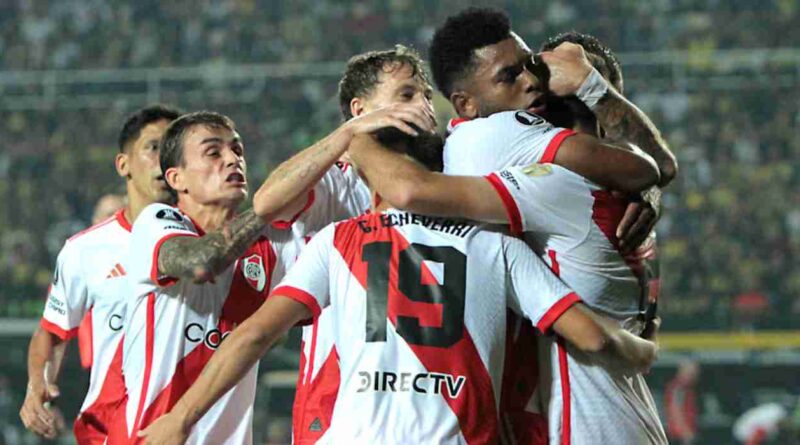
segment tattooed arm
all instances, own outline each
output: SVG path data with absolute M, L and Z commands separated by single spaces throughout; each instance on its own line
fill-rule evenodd
M 247 248 L 258 239 L 266 224 L 279 220 L 291 220 L 303 206 L 308 193 L 325 173 L 347 149 L 353 137 L 359 134 L 369 133 L 378 129 L 392 126 L 415 136 L 417 131 L 407 123 L 412 123 L 419 128 L 428 130 L 435 127 L 432 110 L 409 104 L 398 104 L 379 109 L 348 121 L 328 136 L 284 162 L 273 171 L 254 195 L 252 209 L 225 223 L 221 229 L 208 233 L 202 237 L 176 237 L 168 239 L 159 249 L 158 260 L 158 274 L 171 277 L 189 279 L 199 283 L 210 281 L 244 253 Z
M 158 253 L 158 274 L 176 278 L 190 279 L 197 283 L 210 281 L 243 254 L 250 245 L 257 240 L 266 225 L 265 221 L 250 209 L 227 222 L 219 229 L 208 233 L 201 237 L 181 236 L 171 238 L 164 242 Z
M 606 133 L 606 137 L 611 139 L 626 140 L 640 148 L 652 157 L 658 165 L 661 175 L 660 188 L 665 186 L 677 175 L 677 161 L 661 134 L 649 118 L 637 107 L 614 89 L 610 87 L 605 96 L 599 100 L 594 110 L 600 124 Z
M 409 123 L 425 131 L 434 131 L 435 121 L 432 108 L 411 104 L 394 104 L 351 119 L 325 138 L 294 156 L 277 167 L 254 195 L 254 211 L 267 221 L 288 220 L 295 216 L 305 203 L 303 199 L 330 167 L 341 157 L 348 148 L 352 139 L 357 135 L 370 133 L 382 128 L 393 127 L 413 136 L 417 136 L 417 132 Z
M 667 144 L 651 120 L 640 110 L 609 85 L 607 91 L 593 106 L 587 103 L 595 114 L 608 139 L 617 140 L 624 140 L 636 145 L 655 160 L 661 175 L 659 186 L 666 186 L 677 174 L 677 163 Z M 548 86 L 553 93 L 560 96 L 575 94 L 593 71 L 593 67 L 587 58 L 584 49 L 579 45 L 566 41 L 551 51 L 542 52 L 540 56 L 549 69 L 550 74 Z

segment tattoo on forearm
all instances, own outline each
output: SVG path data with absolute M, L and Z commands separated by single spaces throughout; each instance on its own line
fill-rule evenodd
M 158 269 L 161 274 L 178 278 L 190 278 L 200 282 L 205 281 L 220 273 L 241 255 L 258 238 L 265 226 L 265 222 L 250 209 L 225 224 L 221 228 L 198 238 L 192 237 L 178 237 L 170 239 L 161 247 L 158 258 Z
M 609 93 L 598 102 L 595 112 L 599 122 L 606 134 L 606 138 L 618 140 L 626 140 L 636 145 L 655 159 L 660 169 L 671 161 L 669 148 L 659 131 L 652 122 L 643 112 L 613 89 L 609 89 Z

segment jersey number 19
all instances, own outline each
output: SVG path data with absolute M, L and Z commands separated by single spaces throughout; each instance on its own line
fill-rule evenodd
M 396 315 L 396 332 L 410 344 L 447 348 L 462 339 L 464 330 L 464 313 L 466 282 L 466 256 L 455 248 L 447 246 L 438 246 L 434 247 L 413 243 L 399 252 L 397 270 L 397 289 L 411 301 L 441 305 L 441 327 L 422 326 L 419 317 L 403 315 Z M 392 241 L 376 241 L 363 246 L 362 259 L 367 265 L 366 342 L 386 342 L 387 314 Z M 442 283 L 422 284 L 424 261 L 443 264 Z

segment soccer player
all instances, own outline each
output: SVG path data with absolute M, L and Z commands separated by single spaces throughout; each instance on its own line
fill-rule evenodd
M 364 166 L 367 178 L 384 197 L 397 206 L 431 214 L 468 217 L 495 222 L 504 214 L 513 231 L 527 231 L 526 239 L 547 263 L 585 298 L 589 306 L 598 308 L 620 320 L 639 314 L 643 293 L 635 272 L 623 258 L 617 230 L 627 203 L 598 186 L 597 180 L 588 181 L 558 166 L 564 166 L 586 177 L 576 166 L 602 171 L 622 161 L 622 154 L 598 156 L 591 149 L 604 145 L 593 136 L 555 127 L 529 111 L 542 111 L 544 87 L 530 71 L 530 54 L 522 41 L 510 31 L 507 17 L 497 11 L 472 9 L 450 18 L 436 33 L 431 49 L 433 73 L 438 85 L 462 116 L 477 119 L 457 124 L 445 146 L 445 172 L 488 176 L 489 182 L 467 177 L 451 178 L 411 168 L 402 169 L 386 157 L 361 161 L 351 147 L 351 157 Z M 626 381 L 620 373 L 589 364 L 579 352 L 567 356 L 564 344 L 552 347 L 553 376 L 541 390 L 549 392 L 550 442 L 561 443 L 597 441 L 604 443 L 664 443 L 664 435 L 642 375 Z M 541 55 L 548 69 L 550 90 L 559 95 L 575 94 L 594 111 L 606 134 L 626 136 L 655 156 L 663 184 L 675 174 L 674 158 L 648 119 L 608 85 L 589 63 L 579 45 L 564 44 L 552 52 Z M 637 189 L 630 184 L 605 184 L 608 188 L 630 192 Z M 511 403 L 510 414 L 528 404 L 524 398 L 521 403 Z M 656 182 L 652 177 L 638 184 L 639 191 Z M 524 442 L 535 443 L 536 438 L 525 437 Z M 537 162 L 560 164 L 540 167 Z
M 131 286 L 125 332 L 123 366 L 128 396 L 127 403 L 116 417 L 109 439 L 112 444 L 136 440 L 136 433 L 170 408 L 197 376 L 204 365 L 229 332 L 257 309 L 271 288 L 298 254 L 294 231 L 267 225 L 275 221 L 298 222 L 295 217 L 314 204 L 310 199 L 304 199 L 344 151 L 355 135 L 390 126 L 417 135 L 412 125 L 425 129 L 434 127 L 432 117 L 418 107 L 405 105 L 384 108 L 354 120 L 279 166 L 253 196 L 253 209 L 237 215 L 236 210 L 248 195 L 244 146 L 231 120 L 217 113 L 201 112 L 186 115 L 172 123 L 166 131 L 160 146 L 161 170 L 176 198 L 177 207 L 155 204 L 145 208 L 133 227 L 132 248 L 126 266 Z M 253 398 L 255 393 L 255 368 L 251 367 L 247 376 L 202 419 L 189 442 L 232 443 L 250 443 Z
M 432 89 L 421 60 L 415 51 L 398 44 L 393 50 L 372 51 L 354 56 L 349 60 L 339 85 L 339 102 L 343 118 L 348 121 L 376 110 L 395 104 L 409 104 L 433 112 L 431 103 Z M 300 368 L 293 410 L 293 444 L 314 444 L 329 427 L 340 382 L 340 377 L 337 352 L 333 344 L 333 327 L 330 310 L 325 310 L 309 325 L 303 327 Z M 344 172 L 357 186 L 351 187 L 350 194 L 356 196 L 363 207 L 354 207 L 358 210 L 344 218 L 317 218 L 325 223 L 314 229 L 318 230 L 332 222 L 360 215 L 370 208 L 370 195 L 351 164 L 340 164 Z M 304 235 L 310 235 L 306 226 Z
M 517 310 L 543 331 L 556 330 L 584 351 L 612 353 L 636 367 L 648 366 L 656 345 L 612 326 L 578 305 L 580 299 L 551 274 L 522 241 L 468 221 L 435 218 L 394 210 L 376 194 L 372 213 L 330 225 L 314 237 L 295 265 L 258 312 L 234 330 L 172 412 L 143 432 L 148 444 L 181 443 L 196 430 L 195 422 L 242 377 L 274 341 L 294 324 L 320 314 L 322 308 L 329 307 L 333 317 L 335 342 L 341 366 L 342 380 L 330 428 L 317 443 L 497 443 L 500 438 L 497 411 L 499 380 L 502 370 L 506 307 Z M 400 147 L 429 168 L 441 169 L 441 141 L 435 136 L 417 138 L 412 141 L 384 133 L 384 143 Z
M 20 415 L 26 428 L 41 436 L 53 439 L 57 433 L 52 412 L 45 404 L 59 395 L 57 380 L 64 349 L 68 341 L 74 337 L 84 316 L 89 318 L 92 364 L 88 391 L 74 426 L 74 432 L 79 443 L 103 443 L 107 432 L 109 415 L 123 395 L 118 372 L 121 359 L 119 345 L 125 310 L 123 294 L 126 272 L 122 264 L 128 251 L 131 223 L 147 204 L 169 200 L 169 194 L 161 173 L 157 148 L 159 140 L 169 123 L 181 114 L 171 107 L 159 105 L 140 109 L 127 119 L 119 135 L 119 150 L 115 162 L 117 173 L 126 180 L 127 206 L 69 239 L 58 255 L 55 272 L 39 329 L 34 333 L 29 347 L 28 366 L 29 383 Z

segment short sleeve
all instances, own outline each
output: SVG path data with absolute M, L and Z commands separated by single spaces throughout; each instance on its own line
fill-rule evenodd
M 331 224 L 318 233 L 303 250 L 296 262 L 289 270 L 285 277 L 273 291 L 271 295 L 279 295 L 293 299 L 307 306 L 316 318 L 322 310 L 330 304 L 330 256 L 333 246 L 333 237 L 335 230 L 335 225 Z
M 281 229 L 287 229 L 294 224 L 305 235 L 315 233 L 330 223 L 362 215 L 370 206 L 370 192 L 351 164 L 339 163 L 330 168 L 312 190 L 304 207 L 292 220 L 273 223 L 273 227 Z
M 81 259 L 78 252 L 68 241 L 62 249 L 58 256 L 52 283 L 49 289 L 46 304 L 40 324 L 43 329 L 63 340 L 68 340 L 76 335 L 79 326 L 84 316 L 89 310 L 91 306 L 86 280 L 82 273 Z
M 498 194 L 505 207 L 511 234 L 517 235 L 523 232 L 536 232 L 554 235 L 563 234 L 578 238 L 588 230 L 588 224 L 591 220 L 593 201 L 592 192 L 601 189 L 582 177 L 559 166 L 551 164 L 531 164 L 524 167 L 513 167 L 487 175 L 486 178 Z
M 485 175 L 493 171 L 516 165 L 525 165 L 540 162 L 552 162 L 563 141 L 574 133 L 573 130 L 555 127 L 539 116 L 525 111 L 509 111 L 494 114 L 486 118 L 475 119 L 458 124 L 446 141 L 444 152 L 444 173 L 463 175 Z
M 177 278 L 160 275 L 158 271 L 158 257 L 160 249 L 167 240 L 177 237 L 186 236 L 199 237 L 198 231 L 188 216 L 184 215 L 179 209 L 165 204 L 151 204 L 144 209 L 133 224 L 128 261 L 129 280 L 134 284 L 145 282 L 149 282 L 157 286 L 164 287 L 177 283 Z
M 541 332 L 545 333 L 549 331 L 555 321 L 568 309 L 574 304 L 582 300 L 556 276 L 547 267 L 524 242 L 516 238 L 503 236 L 503 245 L 511 291 L 509 294 L 511 307 L 516 308 L 538 328 Z

